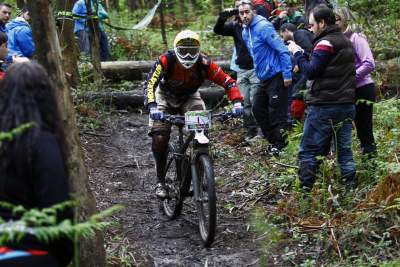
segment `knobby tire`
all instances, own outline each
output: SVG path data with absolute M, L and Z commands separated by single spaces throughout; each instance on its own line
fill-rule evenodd
M 177 147 L 173 144 L 169 144 L 168 154 L 167 161 L 167 165 L 172 159 L 172 161 L 167 170 L 165 179 L 167 188 L 169 194 L 169 198 L 162 200 L 162 207 L 165 215 L 171 220 L 177 218 L 181 213 L 183 205 L 183 198 L 181 190 L 182 174 L 181 168 L 182 168 L 181 164 L 182 160 L 178 157 L 174 155 L 177 153 Z
M 206 154 L 202 154 L 197 158 L 196 163 L 196 168 L 199 185 L 199 191 L 200 201 L 196 202 L 199 220 L 199 226 L 200 234 L 202 238 L 204 246 L 209 247 L 213 242 L 215 237 L 216 227 L 216 195 L 214 173 L 213 165 L 210 156 Z M 207 193 L 207 197 L 205 202 L 204 193 Z

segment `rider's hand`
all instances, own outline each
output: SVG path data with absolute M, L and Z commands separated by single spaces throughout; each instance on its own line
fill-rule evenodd
M 241 102 L 238 102 L 234 103 L 232 111 L 234 117 L 239 117 L 243 115 L 244 111 L 244 110 L 243 106 Z
M 164 113 L 161 111 L 155 106 L 156 107 L 151 107 L 150 110 L 150 118 L 155 121 L 160 120 L 162 120 L 164 117 Z

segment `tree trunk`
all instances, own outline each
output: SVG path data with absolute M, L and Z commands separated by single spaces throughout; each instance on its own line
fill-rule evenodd
M 179 4 L 180 16 L 182 18 L 186 18 L 186 15 L 187 13 L 185 9 L 185 5 L 184 0 L 179 0 Z
M 17 6 L 19 9 L 23 8 L 26 3 L 26 1 L 24 0 L 17 0 L 16 2 Z
M 137 5 L 136 1 L 138 0 L 127 0 L 126 3 L 127 1 L 128 10 L 131 12 L 135 11 L 136 7 L 137 9 Z
M 100 61 L 100 32 L 99 23 L 98 19 L 91 18 L 87 20 L 88 24 L 89 32 L 90 45 L 91 61 L 93 66 L 93 79 L 96 84 L 101 84 L 102 80 L 101 66 Z M 88 18 L 93 15 L 97 15 L 98 8 L 96 4 L 94 5 L 94 9 L 93 11 L 90 2 L 90 0 L 85 0 L 86 5 Z M 98 2 L 93 2 L 96 3 Z
M 168 50 L 168 45 L 167 40 L 165 27 L 164 12 L 164 5 L 163 0 L 162 0 L 159 7 L 160 19 L 161 33 L 163 42 L 166 50 Z
M 49 77 L 53 84 L 58 109 L 60 113 L 64 135 L 61 145 L 69 178 L 69 182 L 73 196 L 81 202 L 77 209 L 78 219 L 81 221 L 86 219 L 91 215 L 96 213 L 96 205 L 95 200 L 89 188 L 88 174 L 86 169 L 77 128 L 73 103 L 68 84 L 62 67 L 61 54 L 61 50 L 58 39 L 52 7 L 49 0 L 29 0 L 28 3 L 31 11 L 33 35 L 36 45 L 38 61 L 47 69 Z M 100 267 L 105 266 L 105 254 L 102 234 L 98 232 L 93 239 L 79 241 L 80 255 L 76 255 L 81 267 Z
M 117 10 L 115 11 L 119 12 L 119 0 L 111 0 L 109 1 L 110 3 L 110 10 Z
M 79 78 L 78 64 L 77 64 L 79 57 L 79 53 L 75 38 L 74 31 L 73 33 L 74 25 L 74 21 L 65 19 L 60 22 L 58 29 L 60 44 L 62 48 L 62 58 L 64 69 L 66 73 L 66 77 L 68 82 L 70 86 L 75 87 L 79 84 L 80 79 Z M 57 5 L 58 11 L 68 11 L 72 10 L 74 4 L 74 0 L 58 0 Z

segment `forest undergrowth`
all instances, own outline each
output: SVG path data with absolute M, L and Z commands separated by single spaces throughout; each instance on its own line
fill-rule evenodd
M 347 188 L 340 182 L 335 152 L 331 151 L 327 158 L 321 158 L 322 163 L 317 181 L 310 195 L 306 195 L 300 190 L 297 172 L 297 154 L 302 131 L 302 123 L 298 124 L 288 133 L 289 143 L 280 158 L 267 157 L 261 149 L 267 145 L 260 139 L 250 146 L 239 149 L 241 140 L 239 135 L 218 131 L 221 140 L 230 140 L 219 142 L 213 151 L 217 162 L 226 158 L 239 159 L 243 167 L 236 173 L 241 177 L 233 194 L 237 195 L 237 201 L 227 204 L 225 208 L 232 212 L 238 209 L 251 212 L 250 228 L 258 233 L 258 239 L 262 244 L 263 265 L 330 266 L 399 266 L 400 262 L 399 248 L 400 223 L 400 100 L 393 98 L 375 104 L 375 134 L 378 150 L 376 157 L 371 158 L 361 155 L 357 138 L 353 132 L 353 149 L 357 167 L 357 178 L 359 185 L 355 190 Z

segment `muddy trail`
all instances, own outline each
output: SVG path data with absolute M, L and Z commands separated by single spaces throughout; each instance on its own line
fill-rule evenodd
M 216 240 L 210 249 L 203 248 L 198 229 L 196 211 L 191 199 L 187 199 L 182 214 L 178 219 L 170 221 L 165 217 L 159 207 L 159 202 L 154 195 L 153 186 L 155 179 L 154 164 L 151 153 L 151 140 L 147 135 L 147 127 L 148 119 L 146 114 L 123 112 L 113 112 L 106 118 L 102 127 L 94 131 L 82 131 L 81 138 L 90 175 L 90 181 L 99 209 L 104 209 L 116 204 L 121 204 L 125 206 L 125 210 L 115 215 L 112 219 L 119 222 L 118 226 L 106 232 L 108 246 L 113 246 L 113 238 L 118 236 L 128 245 L 126 255 L 131 255 L 132 266 L 259 266 L 258 244 L 254 241 L 256 237 L 248 228 L 248 213 L 231 212 L 225 207 L 232 195 L 232 189 L 228 186 L 218 186 L 217 190 L 218 206 L 218 224 Z M 219 159 L 215 163 L 215 177 L 225 180 L 222 184 L 229 184 L 229 179 L 237 179 L 229 170 L 236 163 Z

